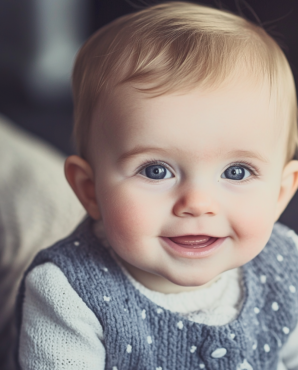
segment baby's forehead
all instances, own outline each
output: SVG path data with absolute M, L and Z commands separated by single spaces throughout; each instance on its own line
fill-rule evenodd
M 276 122 L 285 122 L 279 118 L 280 108 L 275 95 L 271 90 L 268 83 L 259 81 L 248 76 L 240 79 L 235 79 L 216 85 L 203 87 L 199 86 L 183 87 L 167 93 L 156 95 L 144 92 L 139 90 L 140 86 L 125 84 L 114 89 L 109 95 L 100 114 L 105 118 L 106 122 L 126 124 L 131 124 L 134 119 L 138 120 L 138 126 L 143 120 L 148 118 L 147 125 L 151 122 L 150 117 L 157 119 L 162 123 L 168 117 L 174 116 L 174 118 L 185 117 L 188 113 L 194 116 L 202 114 L 216 115 L 217 111 L 221 110 L 225 116 L 232 116 L 237 113 L 242 114 L 245 120 L 245 114 L 250 113 L 252 117 L 257 114 L 261 114 L 272 122 L 271 129 L 277 128 Z M 189 122 L 184 119 L 185 125 Z
M 110 142 L 110 147 L 118 147 L 123 151 L 144 145 L 148 147 L 172 148 L 179 152 L 188 148 L 190 152 L 206 157 L 215 156 L 223 152 L 229 152 L 231 148 L 253 150 L 258 152 L 267 151 L 268 157 L 281 140 L 285 144 L 284 130 L 280 130 L 280 122 L 277 118 L 275 105 L 267 85 L 252 83 L 249 79 L 224 85 L 217 88 L 202 89 L 197 88 L 186 91 L 178 91 L 153 98 L 137 90 L 131 86 L 122 86 L 111 94 L 102 114 L 102 129 L 106 142 Z

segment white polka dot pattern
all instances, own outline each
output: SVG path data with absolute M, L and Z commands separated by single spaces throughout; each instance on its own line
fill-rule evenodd
M 261 275 L 260 279 L 261 283 L 265 284 L 267 279 L 266 275 Z
M 253 370 L 253 367 L 248 363 L 246 359 L 244 359 L 244 361 L 242 363 L 237 366 L 237 370 Z
M 147 336 L 147 342 L 148 344 L 152 344 L 152 340 L 151 336 Z
M 294 242 L 297 248 L 298 248 L 298 236 L 293 230 L 289 230 L 287 233 L 287 236 L 291 238 Z
M 180 321 L 177 323 L 177 327 L 181 330 L 183 329 L 183 323 L 184 322 Z
M 104 296 L 104 298 L 103 296 L 104 301 L 109 302 L 111 299 L 111 297 Z
M 142 319 L 146 319 L 146 310 L 142 310 L 142 311 L 141 315 Z
M 269 351 L 270 353 L 270 346 L 267 344 L 265 344 L 264 347 L 264 351 L 268 353 Z
M 220 358 L 226 355 L 227 351 L 226 348 L 220 348 L 216 349 L 216 350 L 212 352 L 211 356 L 214 358 Z
M 277 260 L 280 262 L 282 262 L 284 258 L 283 257 L 282 255 L 278 254 L 277 256 Z
M 260 311 L 261 310 L 257 307 L 256 308 L 255 306 L 254 311 L 257 315 Z
M 74 244 L 75 246 L 79 246 L 80 244 L 80 242 L 79 241 L 75 241 Z
M 129 344 L 128 343 L 126 350 L 127 353 L 131 353 L 132 351 L 132 346 Z
M 290 331 L 288 327 L 283 327 L 283 330 L 284 334 L 289 334 Z
M 289 287 L 290 292 L 295 293 L 296 291 L 296 290 L 295 286 L 291 285 Z
M 274 311 L 278 311 L 279 310 L 279 306 L 277 302 L 273 302 L 271 308 L 272 306 L 272 310 Z
M 192 353 L 194 353 L 196 351 L 197 347 L 195 346 L 191 346 L 190 351 Z

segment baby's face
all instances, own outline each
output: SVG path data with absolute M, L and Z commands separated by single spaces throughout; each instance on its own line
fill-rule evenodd
M 285 135 L 282 123 L 277 120 L 273 102 L 270 102 L 268 86 L 258 87 L 246 79 L 213 91 L 206 91 L 197 89 L 183 95 L 174 94 L 148 99 L 128 86 L 121 87 L 114 93 L 101 116 L 101 126 L 96 110 L 92 121 L 92 161 L 95 174 L 96 196 L 109 243 L 135 278 L 148 287 L 156 291 L 175 292 L 206 284 L 225 271 L 245 264 L 261 252 L 269 238 L 274 224 L 279 215 L 278 203 L 285 152 Z

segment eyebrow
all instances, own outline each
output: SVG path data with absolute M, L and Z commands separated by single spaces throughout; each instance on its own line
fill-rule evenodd
M 148 152 L 159 152 L 165 154 L 166 154 L 170 153 L 166 150 L 162 148 L 158 147 L 154 147 L 136 146 L 136 147 L 124 153 L 119 157 L 118 161 L 119 163 L 124 161 L 128 159 L 129 158 Z M 230 151 L 226 154 L 228 158 L 233 157 L 239 157 L 254 158 L 266 163 L 270 162 L 269 161 L 268 159 L 263 156 L 258 152 L 256 152 L 245 150 L 233 150 L 235 151 Z
M 162 148 L 156 147 L 152 147 L 136 146 L 136 147 L 124 153 L 119 157 L 118 162 L 122 162 L 126 160 L 131 157 L 136 156 L 143 153 L 148 152 L 158 152 L 166 154 L 168 151 Z
M 228 153 L 229 157 L 240 156 L 238 157 L 254 158 L 259 160 L 265 163 L 268 163 L 269 161 L 266 157 L 262 156 L 259 152 L 256 152 L 244 150 L 237 150 L 233 151 L 229 151 Z

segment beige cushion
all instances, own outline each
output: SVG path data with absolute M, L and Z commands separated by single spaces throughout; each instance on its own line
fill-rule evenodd
M 70 233 L 73 229 L 84 216 L 85 212 L 67 183 L 63 172 L 64 156 L 40 140 L 29 135 L 14 126 L 3 117 L 0 117 L 0 370 L 13 370 L 12 351 L 15 334 L 13 322 L 14 304 L 19 282 L 24 271 L 34 256 L 39 250 L 44 248 Z

